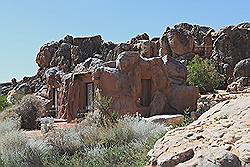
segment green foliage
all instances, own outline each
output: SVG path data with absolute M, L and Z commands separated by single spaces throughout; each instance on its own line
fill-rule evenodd
M 10 105 L 7 101 L 7 96 L 0 96 L 0 112 L 1 112 L 6 108 L 10 106 Z
M 110 147 L 97 147 L 89 149 L 83 148 L 78 151 L 76 151 L 73 155 L 69 156 L 65 154 L 63 155 L 58 154 L 54 153 L 48 156 L 48 154 L 44 159 L 44 166 L 66 166 L 74 166 L 97 167 L 114 167 L 121 166 L 119 167 L 127 166 L 140 167 L 145 166 L 145 164 L 148 160 L 147 153 L 152 148 L 156 141 L 161 135 L 157 136 L 151 137 L 146 140 L 138 142 L 138 141 L 131 142 L 121 145 L 117 145 Z
M 187 80 L 190 85 L 193 85 L 198 87 L 201 93 L 212 92 L 222 84 L 224 80 L 224 76 L 223 76 L 218 73 L 214 64 L 211 60 L 205 59 L 200 58 L 199 56 L 195 56 L 188 64 L 187 69 L 188 67 L 188 73 Z

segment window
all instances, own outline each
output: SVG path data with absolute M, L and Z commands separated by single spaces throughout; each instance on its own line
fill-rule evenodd
M 142 106 L 149 106 L 151 101 L 151 80 L 149 79 L 142 79 L 141 82 L 142 88 L 141 93 L 141 97 L 140 101 Z
M 88 110 L 92 110 L 94 107 L 94 83 L 92 82 L 88 83 L 86 83 L 86 109 Z

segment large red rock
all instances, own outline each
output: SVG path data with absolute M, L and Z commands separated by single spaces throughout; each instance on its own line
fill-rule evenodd
M 140 52 L 132 51 L 127 51 L 120 54 L 115 62 L 105 63 L 103 65 L 93 66 L 89 67 L 90 71 L 84 71 L 80 70 L 71 77 L 72 78 L 67 80 L 68 82 L 61 87 L 63 91 L 69 91 L 62 94 L 61 95 L 60 99 L 64 99 L 62 106 L 64 105 L 64 109 L 60 109 L 58 117 L 67 118 L 69 122 L 76 117 L 77 113 L 83 110 L 87 107 L 86 100 L 86 84 L 92 82 L 93 82 L 96 88 L 95 92 L 96 96 L 105 96 L 112 97 L 112 110 L 122 115 L 127 114 L 134 114 L 139 113 L 144 116 L 148 116 L 161 114 L 182 113 L 187 109 L 192 110 L 196 108 L 196 103 L 198 96 L 198 89 L 194 87 L 188 86 L 185 85 L 186 77 L 186 67 L 174 59 L 166 56 L 162 57 L 144 58 L 140 56 Z M 93 62 L 88 64 L 95 64 L 96 60 L 92 59 Z
M 48 43 L 41 47 L 39 53 L 38 53 L 36 58 L 36 62 L 40 68 L 45 68 L 50 67 L 50 63 L 52 59 L 53 56 L 58 48 L 58 44 L 56 43 Z
M 194 38 L 191 33 L 188 32 L 190 31 L 186 31 L 182 29 L 170 29 L 166 34 L 168 39 L 169 45 L 171 49 L 173 54 L 177 56 L 183 55 L 189 53 L 193 51 L 194 47 Z

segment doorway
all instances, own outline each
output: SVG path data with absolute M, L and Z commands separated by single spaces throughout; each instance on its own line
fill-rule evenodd
M 150 105 L 151 101 L 151 79 L 142 79 L 141 82 L 142 89 L 141 92 L 141 96 L 140 100 L 141 99 L 140 101 L 142 106 L 148 107 Z

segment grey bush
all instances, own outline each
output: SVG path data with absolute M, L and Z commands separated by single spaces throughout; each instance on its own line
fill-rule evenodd
M 23 97 L 21 102 L 4 111 L 5 114 L 8 115 L 7 112 L 11 116 L 16 114 L 21 117 L 21 128 L 23 129 L 27 129 L 32 130 L 37 128 L 37 121 L 36 123 L 37 118 L 42 114 L 39 112 L 42 107 L 43 103 L 40 99 L 33 95 L 25 95 L 27 96 Z

